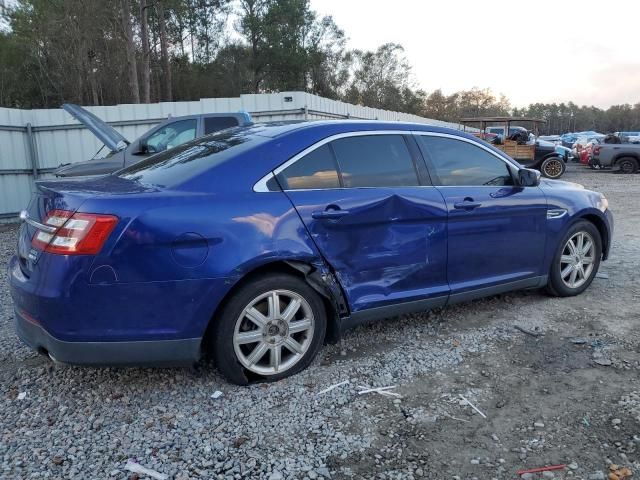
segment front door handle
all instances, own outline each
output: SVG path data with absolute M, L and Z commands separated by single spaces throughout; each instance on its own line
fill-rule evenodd
M 350 214 L 349 210 L 335 209 L 327 209 L 323 211 L 315 211 L 311 213 L 312 218 L 318 220 L 322 220 L 327 219 L 332 220 L 339 219 Z
M 466 199 L 462 202 L 458 202 L 454 204 L 454 208 L 456 209 L 460 209 L 469 211 L 481 206 L 481 202 L 476 202 L 471 199 Z

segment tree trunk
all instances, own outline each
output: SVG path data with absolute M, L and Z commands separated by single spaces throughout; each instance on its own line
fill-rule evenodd
M 129 69 L 129 84 L 131 92 L 131 101 L 134 103 L 140 103 L 139 86 L 137 72 L 137 64 L 133 33 L 131 21 L 130 0 L 122 0 L 122 19 L 126 48 L 127 61 Z
M 140 4 L 141 39 L 142 47 L 142 101 L 145 103 L 150 103 L 150 54 L 148 32 L 148 19 L 147 6 L 145 1 L 141 1 Z
M 172 84 L 170 62 L 168 50 L 168 45 L 166 27 L 166 12 L 162 1 L 158 1 L 158 10 L 159 32 L 160 38 L 161 60 L 163 73 L 164 101 L 172 101 Z

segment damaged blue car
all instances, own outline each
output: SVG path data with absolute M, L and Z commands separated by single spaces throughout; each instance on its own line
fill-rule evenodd
M 546 288 L 554 296 L 578 295 L 589 286 L 610 249 L 613 221 L 605 196 L 572 183 L 544 179 L 486 143 L 463 132 L 421 124 L 371 121 L 321 121 L 261 124 L 233 128 L 192 141 L 146 159 L 108 176 L 41 181 L 28 208 L 23 213 L 16 254 L 8 266 L 18 334 L 29 346 L 61 362 L 86 365 L 169 365 L 195 362 L 205 353 L 211 354 L 219 370 L 233 383 L 282 379 L 309 366 L 324 342 L 337 339 L 345 329 L 369 321 L 443 306 L 518 289 Z

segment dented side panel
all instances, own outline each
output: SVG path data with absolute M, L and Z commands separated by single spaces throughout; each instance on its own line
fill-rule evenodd
M 449 290 L 446 273 L 447 249 L 447 210 L 442 196 L 435 187 L 424 187 L 339 189 L 296 191 L 286 192 L 300 215 L 318 249 L 332 268 L 346 295 L 351 312 L 384 306 L 394 303 L 447 295 Z M 318 212 L 324 212 L 328 208 L 349 212 L 339 219 L 316 219 Z

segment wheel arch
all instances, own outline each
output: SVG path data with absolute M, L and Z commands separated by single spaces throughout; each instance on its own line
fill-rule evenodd
M 348 315 L 348 305 L 338 281 L 326 265 L 324 261 L 320 260 L 309 261 L 309 260 L 290 259 L 288 260 L 275 260 L 264 263 L 245 272 L 238 278 L 215 308 L 207 325 L 202 340 L 202 347 L 203 353 L 208 354 L 207 350 L 216 322 L 220 321 L 219 313 L 232 296 L 242 287 L 254 279 L 264 275 L 281 273 L 297 277 L 305 282 L 318 293 L 324 304 L 327 314 L 327 330 L 324 341 L 330 343 L 336 343 L 341 338 L 341 318 Z
M 619 161 L 625 158 L 631 158 L 636 160 L 636 162 L 640 163 L 640 155 L 636 152 L 623 152 L 615 156 L 612 162 L 612 165 L 616 166 L 619 162 Z
M 585 213 L 575 220 L 584 220 L 588 221 L 593 224 L 598 230 L 600 234 L 602 245 L 602 250 L 603 260 L 606 260 L 608 257 L 610 245 L 610 237 L 609 233 L 608 228 L 605 221 L 598 215 L 594 213 Z

